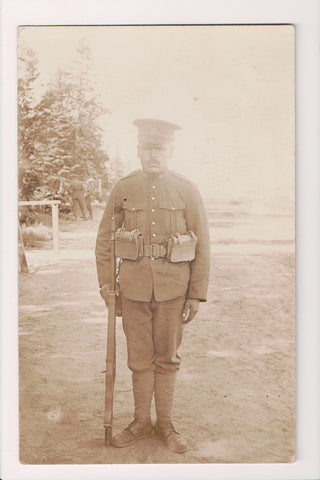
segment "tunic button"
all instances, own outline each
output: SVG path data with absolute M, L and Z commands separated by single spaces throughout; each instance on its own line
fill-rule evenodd
M 172 210 L 175 210 L 175 207 L 172 207 Z
M 154 195 L 153 197 L 151 197 L 152 200 L 156 200 L 155 199 Z
M 156 237 L 156 234 L 154 233 L 153 232 L 152 237 Z
M 153 184 L 152 189 L 156 189 L 156 186 L 154 185 Z
M 155 211 L 155 209 L 150 210 L 152 211 L 153 214 Z
M 135 207 L 133 207 L 132 209 L 134 212 L 135 208 Z
M 154 226 L 156 224 L 153 220 L 152 225 Z

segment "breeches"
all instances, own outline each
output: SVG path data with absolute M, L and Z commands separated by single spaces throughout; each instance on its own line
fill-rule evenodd
M 79 207 L 80 208 L 82 215 L 86 216 L 85 215 L 85 207 L 84 200 L 81 196 L 79 197 L 73 198 L 72 201 L 73 210 L 76 217 L 77 207 Z
M 183 331 L 182 314 L 186 296 L 182 296 L 171 300 L 158 302 L 154 298 L 149 302 L 140 302 L 131 300 L 126 298 L 122 298 L 122 314 L 123 328 L 127 340 L 128 362 L 128 367 L 134 372 L 140 372 L 150 369 L 156 368 L 157 371 L 169 371 L 173 372 L 178 370 L 180 365 L 181 359 L 178 354 L 178 349 L 181 343 Z

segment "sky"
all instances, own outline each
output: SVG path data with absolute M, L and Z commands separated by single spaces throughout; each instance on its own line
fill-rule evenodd
M 197 184 L 205 198 L 226 201 L 246 201 L 276 209 L 294 211 L 295 169 L 295 81 L 294 28 L 287 25 L 239 26 L 150 26 L 24 27 L 20 29 L 18 45 L 32 48 L 39 59 L 39 83 L 44 85 L 53 78 L 58 68 L 69 67 L 80 39 L 91 49 L 93 57 L 93 75 L 103 102 L 111 112 L 101 121 L 106 149 L 111 156 L 119 155 L 124 163 L 126 174 L 140 166 L 136 153 L 136 129 L 131 122 L 137 118 L 159 118 L 179 124 L 183 129 L 176 134 L 174 156 L 170 167 L 188 177 Z

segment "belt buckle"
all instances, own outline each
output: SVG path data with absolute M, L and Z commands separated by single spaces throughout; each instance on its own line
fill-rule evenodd
M 160 245 L 158 244 L 151 244 L 151 258 L 156 259 L 159 257 L 160 249 Z M 154 248 L 156 249 L 156 253 L 154 255 Z

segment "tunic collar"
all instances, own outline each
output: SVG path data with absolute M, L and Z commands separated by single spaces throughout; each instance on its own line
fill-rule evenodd
M 167 170 L 159 174 L 149 174 L 146 172 L 142 170 L 142 175 L 144 179 L 148 182 L 155 182 L 160 181 L 168 177 L 169 173 L 169 172 L 168 168 Z

